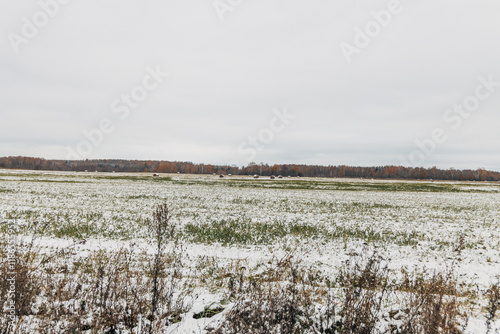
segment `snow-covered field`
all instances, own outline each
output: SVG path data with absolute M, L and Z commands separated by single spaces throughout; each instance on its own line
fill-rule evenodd
M 34 221 L 48 225 L 36 243 L 45 252 L 71 245 L 74 241 L 84 239 L 87 243 L 76 246 L 75 253 L 82 256 L 97 249 L 117 250 L 132 244 L 147 248 L 144 226 L 156 206 L 164 201 L 168 202 L 173 218 L 180 228 L 188 264 L 208 256 L 214 258 L 222 265 L 241 258 L 250 268 L 296 247 L 304 262 L 326 273 L 334 272 L 347 255 L 365 248 L 376 249 L 395 272 L 420 268 L 444 270 L 453 264 L 461 281 L 481 292 L 500 277 L 500 184 L 491 182 L 384 181 L 376 180 L 286 178 L 271 180 L 265 177 L 256 179 L 246 176 L 224 177 L 174 174 L 154 177 L 149 174 L 35 172 L 0 170 L 0 219 L 17 222 L 19 233 L 27 238 L 34 232 Z M 208 323 L 217 317 L 180 322 L 172 327 L 181 332 L 201 332 Z M 217 302 L 217 291 L 201 291 L 193 306 L 193 313 L 211 302 Z M 469 332 L 485 332 L 484 318 L 478 310 L 469 325 Z

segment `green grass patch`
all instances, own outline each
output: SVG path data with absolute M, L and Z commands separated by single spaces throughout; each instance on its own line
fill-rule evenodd
M 390 192 L 427 192 L 431 193 L 454 192 L 460 192 L 475 193 L 484 192 L 484 190 L 476 189 L 460 189 L 464 184 L 435 183 L 425 182 L 383 181 L 372 182 L 366 181 L 355 182 L 332 180 L 310 180 L 284 179 L 280 180 L 262 179 L 253 179 L 211 179 L 207 180 L 199 179 L 188 179 L 174 180 L 172 183 L 182 185 L 206 185 L 220 187 L 254 188 L 259 189 L 274 189 L 297 190 L 322 190 L 345 191 L 367 191 Z
M 294 237 L 301 240 L 314 239 L 321 239 L 325 241 L 343 240 L 345 242 L 354 239 L 362 240 L 369 243 L 391 243 L 403 246 L 413 246 L 423 239 L 422 235 L 416 232 L 397 231 L 387 230 L 376 230 L 370 227 L 366 228 L 355 226 L 344 226 L 335 224 L 330 227 L 313 225 L 296 221 L 289 222 L 283 221 L 261 222 L 253 222 L 248 219 L 234 219 L 230 218 L 199 224 L 187 224 L 184 228 L 184 236 L 191 242 L 208 244 L 219 243 L 224 246 L 233 245 L 268 245 L 287 237 Z
M 160 176 L 162 177 L 145 176 L 121 175 L 115 175 L 117 176 L 112 175 L 100 176 L 102 175 L 96 176 L 90 176 L 82 175 L 85 177 L 89 177 L 93 179 L 102 180 L 116 180 L 137 181 L 142 181 L 163 182 L 168 182 L 173 181 L 171 177 Z
M 73 183 L 75 184 L 80 183 L 89 183 L 86 181 L 68 180 L 63 180 L 45 179 L 23 179 L 21 180 L 16 180 L 18 181 L 31 182 L 35 182 L 54 183 Z
M 248 219 L 238 219 L 227 218 L 229 219 L 218 220 L 207 223 L 197 224 L 187 224 L 184 228 L 184 234 L 187 239 L 192 242 L 210 244 L 216 242 L 220 243 L 225 246 L 228 245 L 270 244 L 279 239 L 289 236 L 294 236 L 306 238 L 318 237 L 321 233 L 320 228 L 312 225 L 295 222 L 276 221 L 270 222 L 253 222 Z

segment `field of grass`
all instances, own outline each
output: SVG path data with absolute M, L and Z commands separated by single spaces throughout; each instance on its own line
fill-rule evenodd
M 192 175 L 172 174 L 155 177 L 149 174 L 104 173 L 69 173 L 0 171 L 0 209 L 2 244 L 6 243 L 14 223 L 19 239 L 29 241 L 36 237 L 32 247 L 39 251 L 35 262 L 50 254 L 76 276 L 93 273 L 96 253 L 122 264 L 121 251 L 135 249 L 137 272 L 146 273 L 148 260 L 154 249 L 149 229 L 153 210 L 159 204 L 167 202 L 177 229 L 176 243 L 181 246 L 183 255 L 181 281 L 189 286 L 192 315 L 189 307 L 168 316 L 172 319 L 170 329 L 183 333 L 183 326 L 201 326 L 200 333 L 210 332 L 212 321 L 227 319 L 243 310 L 244 303 L 238 296 L 253 290 L 247 283 L 263 274 L 262 270 L 275 260 L 292 252 L 307 276 L 318 272 L 318 283 L 309 284 L 320 301 L 330 290 L 325 287 L 326 278 L 337 277 L 345 264 L 355 254 L 376 252 L 387 266 L 395 283 L 388 284 L 394 291 L 413 290 L 416 286 L 401 288 L 411 282 L 403 278 L 416 272 L 429 280 L 453 266 L 455 281 L 473 302 L 468 329 L 486 331 L 485 314 L 488 304 L 484 293 L 500 276 L 500 184 L 489 182 L 456 182 L 291 178 L 275 179 L 240 176 L 220 178 L 210 175 Z M 398 303 L 394 296 L 384 301 L 388 312 Z M 376 326 L 378 331 L 393 320 L 386 319 Z M 269 286 L 265 293 L 286 293 Z M 343 297 L 341 293 L 335 297 L 341 305 Z M 294 268 L 296 262 L 290 261 L 287 268 Z M 226 305 L 235 305 L 243 309 L 231 308 Z M 241 284 L 241 292 L 234 287 Z

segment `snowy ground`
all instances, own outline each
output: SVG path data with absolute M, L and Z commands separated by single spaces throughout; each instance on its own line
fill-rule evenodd
M 101 248 L 112 250 L 132 244 L 148 248 L 144 238 L 144 221 L 150 218 L 153 208 L 164 200 L 168 202 L 174 218 L 183 231 L 187 256 L 194 262 L 202 256 L 212 256 L 222 263 L 243 258 L 250 265 L 254 265 L 299 243 L 299 250 L 306 262 L 325 272 L 334 271 L 347 254 L 365 247 L 376 248 L 396 271 L 402 268 L 412 269 L 416 267 L 441 270 L 454 263 L 461 280 L 479 290 L 485 289 L 500 276 L 500 184 L 491 182 L 451 182 L 289 178 L 271 180 L 267 178 L 202 176 L 173 174 L 153 178 L 150 174 L 33 172 L 0 170 L 0 219 L 17 221 L 21 236 L 31 236 L 33 221 L 49 224 L 38 244 L 47 251 L 71 245 L 74 240 L 86 239 L 86 244 L 77 246 L 76 251 L 82 254 Z M 220 319 L 221 315 L 183 322 L 174 327 L 180 332 L 202 332 L 208 323 Z M 201 294 L 192 311 L 197 312 L 216 298 L 216 294 Z M 484 320 L 478 314 L 470 323 L 470 332 L 485 333 Z M 208 233 L 215 226 L 233 226 L 232 234 Z M 241 232 L 237 226 L 246 226 Z M 275 230 L 269 226 L 282 226 Z

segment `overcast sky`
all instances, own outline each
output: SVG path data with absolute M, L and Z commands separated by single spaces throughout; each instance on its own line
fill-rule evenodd
M 363 166 L 396 164 L 500 170 L 500 1 L 426 0 L 379 1 L 373 0 L 219 0 L 136 1 L 128 0 L 62 0 L 22 1 L 0 0 L 0 156 L 19 155 L 61 159 L 71 157 L 176 160 L 222 164 L 246 164 L 251 161 L 270 163 L 342 164 Z

